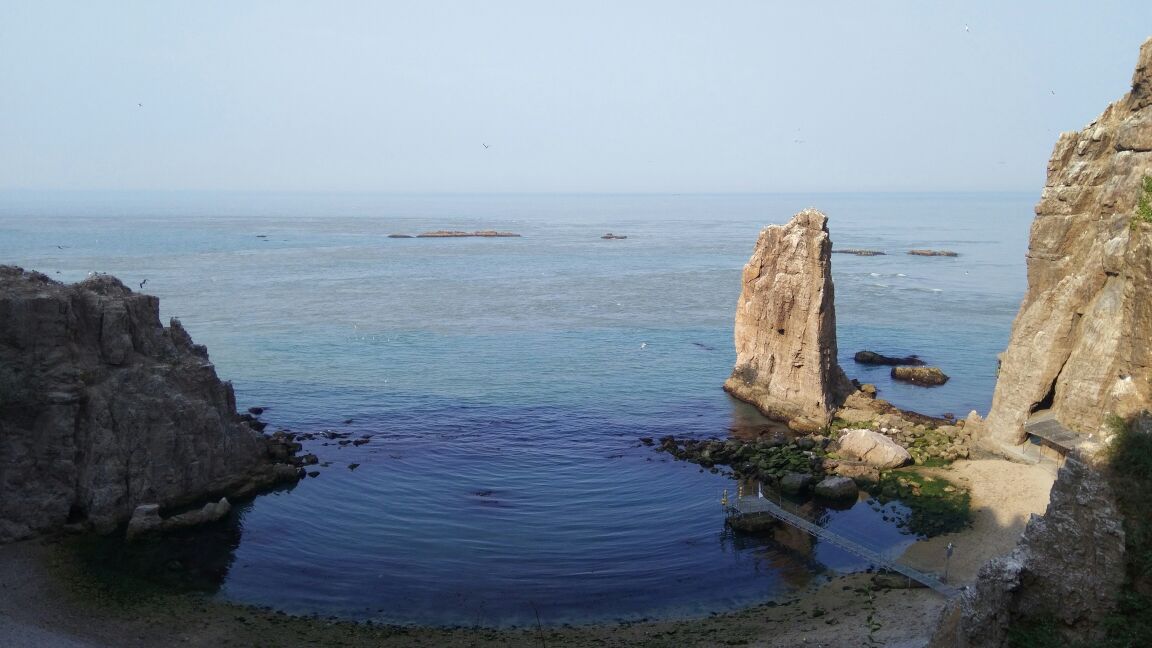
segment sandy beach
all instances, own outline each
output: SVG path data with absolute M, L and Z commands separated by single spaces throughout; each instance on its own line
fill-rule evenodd
M 702 619 L 575 627 L 549 627 L 514 630 L 405 628 L 346 623 L 327 619 L 291 617 L 266 610 L 217 602 L 190 595 L 166 594 L 130 601 L 105 596 L 97 585 L 77 577 L 68 555 L 50 540 L 20 542 L 0 547 L 0 637 L 7 646 L 105 647 L 200 646 L 549 646 L 827 646 L 866 645 L 912 647 L 926 644 L 944 600 L 929 589 L 873 589 L 871 574 L 845 575 L 784 600 Z M 946 468 L 923 469 L 927 473 L 971 488 L 974 525 L 968 530 L 917 543 L 907 550 L 902 560 L 920 569 L 943 573 L 944 547 L 951 541 L 956 548 L 949 567 L 950 582 L 960 585 L 972 582 L 980 566 L 990 558 L 1011 550 L 1031 515 L 1043 513 L 1054 476 L 1049 469 L 992 459 L 961 460 Z

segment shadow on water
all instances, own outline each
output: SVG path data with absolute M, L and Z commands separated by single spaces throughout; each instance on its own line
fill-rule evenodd
M 760 497 L 771 500 L 787 511 L 831 532 L 843 539 L 874 551 L 890 559 L 896 558 L 921 535 L 910 529 L 907 520 L 916 512 L 904 502 L 897 500 L 880 501 L 864 490 L 852 500 L 832 500 L 813 496 L 787 495 L 754 480 L 745 480 L 739 483 L 740 490 L 745 496 Z M 759 556 L 768 556 L 771 565 L 790 586 L 799 587 L 809 584 L 811 577 L 820 577 L 835 573 L 869 571 L 875 566 L 868 559 L 814 536 L 803 530 L 766 514 L 753 514 L 742 517 L 742 523 L 734 528 L 726 521 L 723 537 L 736 551 L 750 551 Z M 801 568 L 809 577 L 805 578 L 789 569 L 790 564 Z
M 76 555 L 87 574 L 99 582 L 123 593 L 150 592 L 195 592 L 209 594 L 217 593 L 231 570 L 243 532 L 242 518 L 252 506 L 252 500 L 233 507 L 228 515 L 217 521 L 192 528 L 145 536 L 128 542 L 120 532 L 104 536 L 91 535 L 76 539 L 74 546 Z

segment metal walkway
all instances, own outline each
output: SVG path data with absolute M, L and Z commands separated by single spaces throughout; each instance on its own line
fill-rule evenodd
M 766 514 L 802 530 L 818 538 L 864 558 L 876 565 L 895 572 L 922 583 L 948 598 L 956 597 L 960 591 L 935 577 L 890 560 L 877 552 L 836 534 L 784 509 L 770 500 L 755 496 L 738 496 L 735 501 L 735 505 L 727 509 L 730 515 L 747 515 Z

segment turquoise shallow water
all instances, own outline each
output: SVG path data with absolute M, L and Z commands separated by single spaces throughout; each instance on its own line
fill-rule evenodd
M 552 623 L 707 613 L 759 601 L 801 586 L 823 569 L 860 568 L 856 560 L 821 544 L 801 552 L 724 533 L 718 495 L 734 483 L 638 446 L 642 436 L 722 436 L 763 422 L 719 390 L 735 359 L 730 332 L 741 272 L 760 229 L 810 205 L 828 212 L 834 245 L 887 250 L 887 257 L 834 256 L 841 361 L 849 375 L 875 384 L 895 404 L 931 414 L 989 408 L 997 361 L 1024 289 L 1023 259 L 1033 196 L 1008 194 L 820 195 L 580 195 L 420 196 L 245 194 L 0 194 L 0 259 L 71 281 L 101 270 L 161 297 L 163 317 L 179 316 L 196 341 L 207 345 L 221 377 L 234 381 L 241 406 L 267 406 L 266 421 L 298 431 L 334 429 L 373 437 L 363 446 L 308 445 L 328 466 L 295 489 L 257 499 L 237 516 L 242 531 L 218 595 L 294 611 L 409 623 L 471 624 Z M 893 354 L 918 353 L 953 377 L 943 388 L 923 389 L 891 383 L 885 370 L 856 366 L 850 356 L 862 348 Z M 821 512 L 826 522 L 848 533 L 867 531 L 874 546 L 895 548 L 908 541 L 867 508 Z M 524 236 L 510 239 L 388 239 L 387 234 L 440 229 L 508 229 Z M 915 246 L 959 251 L 958 258 L 915 258 L 904 253 Z M 628 235 L 628 240 L 601 241 L 606 231 Z

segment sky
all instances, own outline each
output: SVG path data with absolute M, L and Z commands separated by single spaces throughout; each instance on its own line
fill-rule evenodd
M 239 0 L 77 2 L 0 0 L 0 190 L 180 190 L 374 192 L 628 192 L 1039 191 L 1052 148 L 1060 131 L 1079 130 L 1128 90 L 1140 43 L 1152 34 L 1152 1 L 772 1 L 486 0 L 442 2 Z

